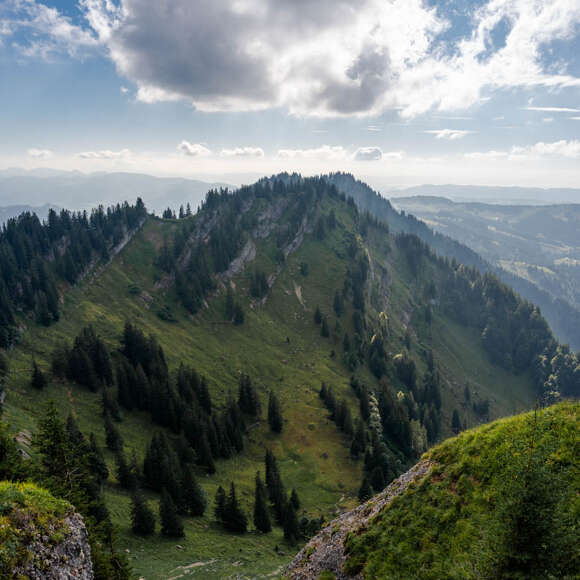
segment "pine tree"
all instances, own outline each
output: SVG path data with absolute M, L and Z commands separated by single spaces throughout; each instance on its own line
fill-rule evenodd
M 380 466 L 377 465 L 373 470 L 371 474 L 370 482 L 373 488 L 377 493 L 383 490 L 385 486 L 385 481 L 383 471 Z
M 191 516 L 202 516 L 207 506 L 207 497 L 204 491 L 195 477 L 193 471 L 189 465 L 183 467 L 182 494 L 182 499 L 185 513 Z
M 247 518 L 240 506 L 236 495 L 235 484 L 231 481 L 230 492 L 225 502 L 223 522 L 224 527 L 230 531 L 237 533 L 245 533 L 247 530 Z
M 338 291 L 335 291 L 334 300 L 333 306 L 336 314 L 339 318 L 344 312 L 344 305 L 342 296 Z
M 168 491 L 164 488 L 161 494 L 161 498 L 159 507 L 159 511 L 161 526 L 161 534 L 168 537 L 183 537 L 184 533 L 183 524 L 179 516 L 175 505 Z
M 123 445 L 123 441 L 121 436 L 118 430 L 114 424 L 109 413 L 106 412 L 104 422 L 106 445 L 108 449 L 115 452 Z
M 454 409 L 453 412 L 452 417 L 451 426 L 453 433 L 458 434 L 462 429 L 461 421 L 457 409 Z
M 230 286 L 228 285 L 225 302 L 225 319 L 229 321 L 233 320 L 234 312 L 234 299 L 232 290 Z
M 283 421 L 277 396 L 272 390 L 269 397 L 268 412 L 268 422 L 272 431 L 276 433 L 281 433 L 283 426 Z
M 261 406 L 257 392 L 250 379 L 249 375 L 243 373 L 240 377 L 239 382 L 239 393 L 238 404 L 241 411 L 249 415 L 256 417 L 260 415 Z
M 256 529 L 264 533 L 270 532 L 272 528 L 266 500 L 266 492 L 260 477 L 260 473 L 258 471 L 256 474 L 255 498 L 253 520 Z
M 123 489 L 134 490 L 137 485 L 137 478 L 135 474 L 127 463 L 122 447 L 120 447 L 115 451 L 116 471 L 116 475 L 120 485 Z
M 219 523 L 223 523 L 224 519 L 225 512 L 226 496 L 225 491 L 220 484 L 216 492 L 214 503 L 214 514 L 216 519 Z
M 89 437 L 89 446 L 90 450 L 89 459 L 90 468 L 97 482 L 101 485 L 108 479 L 109 471 L 105 460 L 101 450 L 98 446 L 96 440 L 94 433 L 91 433 Z
M 373 491 L 367 476 L 365 476 L 363 480 L 360 488 L 358 494 L 359 501 L 364 502 L 371 498 L 373 494 Z
M 33 362 L 33 369 L 31 377 L 30 386 L 38 390 L 43 390 L 47 386 L 48 382 L 42 370 L 38 366 L 35 360 Z
M 322 315 L 319 306 L 317 305 L 315 310 L 314 317 L 314 321 L 317 325 L 321 323 L 322 321 Z
M 298 539 L 299 533 L 299 528 L 296 510 L 291 501 L 286 501 L 284 508 L 283 525 L 284 537 L 291 545 L 295 545 Z
M 327 319 L 325 316 L 322 320 L 321 331 L 321 336 L 325 338 L 329 337 L 330 333 L 328 324 Z
M 155 529 L 155 518 L 153 512 L 147 504 L 141 492 L 137 491 L 132 497 L 131 520 L 133 533 L 137 535 L 147 536 L 153 534 Z
M 245 319 L 245 315 L 242 307 L 239 303 L 235 303 L 233 311 L 233 322 L 235 326 L 244 324 Z
M 290 502 L 293 506 L 296 512 L 300 509 L 300 503 L 298 495 L 295 489 L 293 487 L 290 497 Z

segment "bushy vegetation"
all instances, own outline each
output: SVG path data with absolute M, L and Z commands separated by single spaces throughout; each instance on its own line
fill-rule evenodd
M 348 573 L 364 572 L 365 577 L 419 577 L 427 579 L 514 578 L 574 578 L 580 566 L 579 553 L 580 531 L 578 527 L 580 479 L 578 424 L 580 409 L 579 403 L 565 403 L 539 411 L 503 420 L 466 432 L 432 449 L 426 456 L 434 465 L 430 474 L 421 482 L 407 491 L 379 514 L 368 529 L 348 539 Z

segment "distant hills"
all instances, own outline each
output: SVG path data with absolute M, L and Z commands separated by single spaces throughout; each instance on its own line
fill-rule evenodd
M 448 184 L 442 185 L 425 184 L 399 190 L 390 190 L 383 188 L 387 197 L 392 198 L 416 196 L 432 196 L 449 198 L 455 201 L 473 202 L 478 201 L 496 204 L 520 204 L 543 205 L 567 203 L 580 203 L 580 188 L 545 188 L 467 185 Z
M 580 310 L 580 204 L 567 204 L 536 206 L 526 205 L 506 205 L 475 203 L 457 203 L 446 198 L 423 196 L 392 199 L 395 207 L 419 218 L 435 230 L 464 243 L 490 262 L 519 277 L 529 281 L 555 298 L 566 301 L 576 310 Z
M 139 195 L 143 199 L 149 210 L 159 213 L 169 206 L 175 209 L 189 202 L 194 211 L 209 189 L 229 186 L 224 183 L 210 183 L 202 181 L 180 178 L 162 178 L 136 173 L 96 173 L 86 174 L 76 171 L 66 172 L 54 170 L 39 170 L 27 171 L 19 169 L 8 169 L 0 171 L 0 206 L 10 206 L 24 203 L 33 206 L 42 206 L 48 203 L 74 210 L 91 208 L 99 204 L 108 205 L 127 200 L 135 200 Z

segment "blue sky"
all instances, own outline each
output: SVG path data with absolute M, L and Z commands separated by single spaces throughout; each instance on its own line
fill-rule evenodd
M 487 1 L 355 0 L 44 0 L 2 0 L 0 10 L 0 167 L 50 167 L 88 171 L 131 171 L 217 179 L 227 175 L 240 182 L 260 174 L 283 170 L 311 173 L 344 169 L 382 185 L 398 186 L 428 182 L 580 187 L 580 0 L 495 0 Z

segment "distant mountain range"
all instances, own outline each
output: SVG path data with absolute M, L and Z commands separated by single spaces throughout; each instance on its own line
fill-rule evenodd
M 181 178 L 161 178 L 143 174 L 131 173 L 97 173 L 85 174 L 77 171 L 67 172 L 46 169 L 29 171 L 18 169 L 8 169 L 0 171 L 0 206 L 9 206 L 23 204 L 34 206 L 42 206 L 49 204 L 77 210 L 90 208 L 100 204 L 108 205 L 127 200 L 132 201 L 141 196 L 149 210 L 159 213 L 169 206 L 175 209 L 190 202 L 194 211 L 209 189 L 233 186 L 223 183 L 213 183 Z
M 458 185 L 454 184 L 438 185 L 427 184 L 398 190 L 388 190 L 388 188 L 381 188 L 385 196 L 391 198 L 418 196 L 428 196 L 445 197 L 458 202 L 484 202 L 496 204 L 518 204 L 543 205 L 567 203 L 580 203 L 580 189 L 574 188 L 546 188 L 512 187 L 468 185 Z

